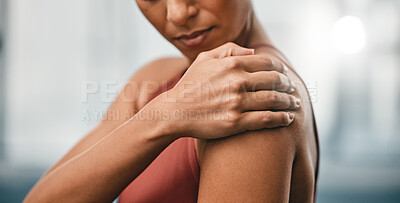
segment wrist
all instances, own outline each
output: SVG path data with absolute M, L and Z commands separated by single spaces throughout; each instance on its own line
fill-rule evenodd
M 133 117 L 131 119 L 134 123 L 138 124 L 138 128 L 143 129 L 146 133 L 146 138 L 150 140 L 162 140 L 167 141 L 171 143 L 177 139 L 181 138 L 183 133 L 179 123 L 175 120 L 174 114 L 176 110 L 174 102 L 162 102 L 160 97 L 160 96 L 155 98 L 144 107 Z

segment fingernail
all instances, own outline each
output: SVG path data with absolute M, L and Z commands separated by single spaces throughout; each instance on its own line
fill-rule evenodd
M 289 112 L 288 114 L 290 121 L 293 121 L 295 115 L 294 114 Z
M 290 88 L 289 93 L 294 93 L 295 91 L 295 89 L 294 88 Z
M 285 64 L 283 64 L 284 74 L 287 75 L 288 71 L 288 69 Z
M 296 98 L 295 103 L 296 103 L 296 107 L 300 107 L 301 100 L 298 98 Z

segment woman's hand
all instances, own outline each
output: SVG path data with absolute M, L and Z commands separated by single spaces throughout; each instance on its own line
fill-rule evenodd
M 160 119 L 172 124 L 171 130 L 180 137 L 187 136 L 204 139 L 213 139 L 227 136 L 245 131 L 279 127 L 289 125 L 294 119 L 294 114 L 281 110 L 293 110 L 298 109 L 301 101 L 289 93 L 294 93 L 294 85 L 286 75 L 287 70 L 283 64 L 274 61 L 266 56 L 255 55 L 253 50 L 240 47 L 232 43 L 229 43 L 210 51 L 201 53 L 189 68 L 177 85 L 172 89 L 160 95 L 146 106 L 141 113 L 150 113 L 159 112 Z

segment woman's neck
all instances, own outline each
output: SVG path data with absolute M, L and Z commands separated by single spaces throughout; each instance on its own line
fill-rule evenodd
M 250 29 L 248 29 L 248 33 L 245 35 L 247 36 L 246 39 L 243 44 L 239 43 L 238 44 L 245 47 L 254 47 L 255 45 L 264 44 L 271 44 L 271 42 L 269 38 L 266 33 L 262 27 L 261 23 L 258 20 L 254 13 L 251 14 L 251 19 L 249 20 L 250 24 Z

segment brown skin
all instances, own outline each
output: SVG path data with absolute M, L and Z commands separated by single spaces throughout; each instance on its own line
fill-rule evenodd
M 107 115 L 97 128 L 84 138 L 44 175 L 26 197 L 25 202 L 98 202 L 111 201 L 152 162 L 164 148 L 180 137 L 187 136 L 198 138 L 196 147 L 201 161 L 201 178 L 199 192 L 199 201 L 223 201 L 230 202 L 245 201 L 277 202 L 290 200 L 294 202 L 311 202 L 314 182 L 313 176 L 316 160 L 316 152 L 314 136 L 312 129 L 310 105 L 305 102 L 306 89 L 302 86 L 297 86 L 295 94 L 276 93 L 276 91 L 258 91 L 258 98 L 250 96 L 251 91 L 232 91 L 235 100 L 228 99 L 224 100 L 213 99 L 214 102 L 178 103 L 163 102 L 163 94 L 144 105 L 154 92 L 145 85 L 145 81 L 152 81 L 162 85 L 189 67 L 185 75 L 173 89 L 167 92 L 169 96 L 179 101 L 196 100 L 205 96 L 195 90 L 193 94 L 182 97 L 180 91 L 185 83 L 200 80 L 204 83 L 214 84 L 209 91 L 223 95 L 222 85 L 231 82 L 236 88 L 246 84 L 256 84 L 258 80 L 267 81 L 263 84 L 280 84 L 271 90 L 279 89 L 290 93 L 291 87 L 290 80 L 303 84 L 291 69 L 287 74 L 278 59 L 272 56 L 275 52 L 268 48 L 259 48 L 253 56 L 252 51 L 229 44 L 213 49 L 229 41 L 233 41 L 243 46 L 269 41 L 252 12 L 249 0 L 156 0 L 151 2 L 138 0 L 138 4 L 151 23 L 188 58 L 161 59 L 149 64 L 133 76 L 130 82 L 139 84 L 139 89 L 127 85 L 110 108 Z M 215 122 L 208 122 L 207 127 L 196 122 L 176 122 L 169 120 L 156 119 L 144 121 L 134 119 L 156 110 L 174 111 L 183 109 L 188 110 L 221 109 L 230 112 L 231 118 Z M 182 47 L 172 37 L 195 30 L 204 26 L 215 26 L 215 32 L 211 33 L 203 47 L 193 50 Z M 296 119 L 290 120 L 288 114 L 283 111 L 272 112 L 267 110 L 279 110 L 297 109 L 293 95 L 302 99 L 302 108 L 294 112 Z M 125 117 L 113 117 L 112 113 L 117 111 L 122 115 L 130 115 Z M 290 125 L 290 127 L 259 130 L 258 129 Z M 234 134 L 228 138 L 206 141 L 211 138 L 221 138 Z M 202 86 L 192 86 L 194 90 Z

